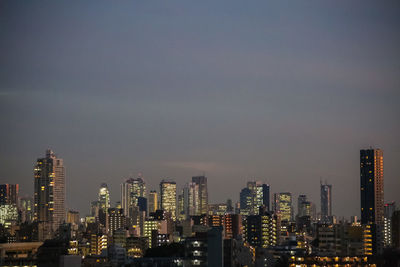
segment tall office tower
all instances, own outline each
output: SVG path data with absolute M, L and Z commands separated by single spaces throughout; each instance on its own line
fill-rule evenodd
M 247 187 L 250 191 L 251 204 L 247 207 L 249 214 L 253 214 L 254 215 L 258 214 L 260 206 L 265 206 L 269 211 L 269 185 L 265 184 L 263 184 L 259 181 L 250 181 L 248 182 L 247 183 Z
M 327 183 L 324 184 L 320 183 L 321 201 L 321 218 L 322 222 L 327 223 L 332 223 L 332 185 L 328 185 Z
M 158 209 L 158 195 L 156 191 L 155 190 L 151 190 L 149 194 L 148 207 L 149 205 L 149 213 L 154 212 Z
M 65 219 L 66 214 L 65 203 L 66 190 L 65 185 L 65 170 L 62 159 L 56 157 L 52 150 L 46 150 L 46 157 L 38 159 L 34 169 L 34 175 L 35 179 L 34 186 L 34 220 L 38 222 L 40 231 L 45 231 L 39 234 L 41 239 L 45 237 L 49 237 L 57 230 L 59 226 Z
M 94 217 L 98 218 L 99 217 L 99 213 L 100 205 L 99 201 L 92 201 L 91 204 L 91 216 Z
M 13 204 L 17 205 L 18 195 L 19 189 L 19 185 L 17 184 L 1 184 L 0 187 L 0 205 L 11 204 Z
M 191 216 L 195 216 L 200 214 L 200 207 L 199 188 L 199 184 L 193 182 L 189 182 L 184 188 L 184 193 L 183 191 L 184 197 L 184 207 L 186 215 L 187 215 L 186 218 L 189 218 Z
M 390 202 L 392 203 L 386 203 L 384 206 L 384 227 L 383 229 L 384 233 L 383 232 L 384 239 L 384 243 L 385 247 L 391 247 L 393 242 L 392 241 L 392 233 L 393 235 L 392 226 L 392 218 L 393 214 L 395 211 L 395 202 Z
M 243 188 L 240 193 L 240 214 L 243 215 L 250 215 L 250 211 L 252 206 L 252 193 L 250 189 L 246 187 L 247 188 Z
M 270 211 L 270 186 L 267 184 L 262 184 L 263 203 L 263 204 L 266 208 L 267 211 Z
M 100 223 L 104 226 L 106 226 L 107 222 L 107 214 L 108 210 L 111 206 L 110 205 L 110 195 L 107 184 L 106 183 L 102 183 L 99 190 L 98 199 L 98 219 Z
M 165 211 L 170 213 L 173 220 L 176 220 L 177 201 L 176 198 L 176 182 L 170 181 L 162 180 L 160 184 L 160 191 L 161 209 Z
M 379 149 L 367 149 L 363 150 L 360 150 L 360 174 L 361 196 L 361 223 L 364 224 L 374 223 L 379 225 L 383 225 L 384 219 L 384 187 L 383 164 L 383 152 Z
M 288 221 L 288 222 L 293 220 L 292 198 L 292 196 L 290 192 L 284 192 L 280 193 L 275 193 L 274 198 L 276 202 L 275 205 L 275 210 L 276 212 L 280 212 L 282 222 L 283 221 Z
M 128 179 L 122 184 L 121 185 L 121 204 L 124 211 L 124 214 L 129 217 L 131 217 L 134 215 L 132 213 L 134 208 L 137 207 L 138 203 L 138 198 L 141 197 L 146 197 L 146 186 L 144 181 L 140 173 L 138 178 L 132 178 Z
M 181 194 L 178 195 L 177 206 L 177 217 L 179 221 L 184 221 L 186 218 L 185 207 L 184 194 L 184 190 L 182 190 Z
M 298 217 L 302 217 L 308 215 L 305 213 L 307 213 L 306 209 L 307 209 L 306 205 L 307 201 L 307 196 L 305 195 L 299 195 L 298 198 Z
M 194 183 L 198 185 L 198 197 L 197 195 L 198 201 L 198 208 L 196 216 L 197 215 L 208 214 L 208 196 L 207 181 L 207 177 L 203 176 L 194 176 L 196 177 L 192 177 L 192 183 Z
M 107 213 L 107 210 L 111 207 L 110 204 L 110 195 L 108 187 L 106 183 L 102 183 L 99 190 L 98 200 L 99 202 L 99 208 L 105 213 Z

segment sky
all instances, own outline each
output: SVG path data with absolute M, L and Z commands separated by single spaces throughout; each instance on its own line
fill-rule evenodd
M 101 182 L 110 187 L 112 204 L 120 199 L 120 184 L 126 179 L 142 172 L 148 189 L 158 189 L 161 179 L 174 179 L 180 188 L 194 176 L 204 173 L 208 177 L 209 203 L 225 202 L 229 198 L 238 201 L 240 191 L 249 180 L 259 180 L 269 184 L 272 192 L 292 192 L 294 199 L 304 193 L 320 207 L 320 181 L 328 181 L 333 187 L 333 213 L 338 216 L 360 215 L 359 172 L 359 150 L 370 146 L 384 150 L 385 200 L 400 203 L 400 176 L 398 170 L 400 162 L 400 29 L 400 1 L 173 1 L 10 1 L 0 1 L 0 183 L 19 183 L 21 195 L 33 195 L 33 167 L 37 158 L 44 157 L 46 148 L 50 148 L 65 161 L 68 209 L 80 210 L 82 216 L 89 214 L 90 202 L 96 200 Z

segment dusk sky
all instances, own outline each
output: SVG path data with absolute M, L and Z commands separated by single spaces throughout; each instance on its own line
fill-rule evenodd
M 0 183 L 19 183 L 21 195 L 33 195 L 33 167 L 37 158 L 44 157 L 46 148 L 51 148 L 64 162 L 66 169 L 68 208 L 80 211 L 82 216 L 89 214 L 90 202 L 97 199 L 100 184 L 104 182 L 110 186 L 112 204 L 120 199 L 120 183 L 142 171 L 148 189 L 159 189 L 159 182 L 164 178 L 176 180 L 179 189 L 194 176 L 205 173 L 207 177 L 210 203 L 224 202 L 229 198 L 236 202 L 242 189 L 248 180 L 259 180 L 270 184 L 272 193 L 290 191 L 296 200 L 299 194 L 306 194 L 320 208 L 320 179 L 333 185 L 333 213 L 338 216 L 360 215 L 359 150 L 370 146 L 384 150 L 385 201 L 400 201 L 400 1 L 99 1 L 0 1 Z

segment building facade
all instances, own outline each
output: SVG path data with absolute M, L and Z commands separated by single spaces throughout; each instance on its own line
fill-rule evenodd
M 360 150 L 360 181 L 361 203 L 361 224 L 369 227 L 372 234 L 372 242 L 373 248 L 372 253 L 374 255 L 383 253 L 384 241 L 384 187 L 383 164 L 383 154 L 382 150 L 369 148 L 371 149 L 366 149 Z
M 198 186 L 198 190 L 197 195 L 196 197 L 198 201 L 198 205 L 197 214 L 194 215 L 197 215 L 208 214 L 208 194 L 207 181 L 207 177 L 203 176 L 196 176 L 192 177 L 192 183 L 194 183 Z
M 39 229 L 45 231 L 44 236 L 50 236 L 57 230 L 59 226 L 65 219 L 66 214 L 65 203 L 66 190 L 65 183 L 65 170 L 62 159 L 56 157 L 52 150 L 46 150 L 46 157 L 38 159 L 34 168 L 34 220 L 40 224 Z M 38 234 L 42 237 L 44 235 Z
M 11 204 L 17 205 L 18 203 L 19 184 L 1 184 L 0 187 L 0 205 Z
M 160 184 L 160 191 L 161 209 L 165 211 L 170 213 L 173 220 L 176 220 L 177 203 L 176 194 L 176 182 L 170 181 L 162 180 Z
M 321 202 L 321 220 L 325 223 L 332 223 L 332 185 L 326 184 L 328 183 L 322 184 L 321 182 L 320 186 Z

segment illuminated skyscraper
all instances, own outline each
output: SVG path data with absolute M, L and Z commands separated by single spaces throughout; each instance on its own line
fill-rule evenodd
M 171 216 L 173 220 L 176 220 L 177 201 L 176 198 L 176 182 L 170 181 L 162 180 L 160 184 L 160 191 L 161 209 L 167 212 L 170 212 Z
M 276 204 L 275 211 L 280 212 L 282 221 L 292 221 L 293 219 L 292 200 L 292 196 L 290 192 L 284 192 L 282 193 L 275 193 L 274 200 L 275 198 Z
M 269 185 L 263 184 L 259 181 L 249 181 L 246 188 L 242 190 L 240 194 L 241 210 L 241 214 L 246 215 L 246 214 L 251 215 L 255 215 L 259 214 L 259 207 L 264 206 L 269 212 L 270 207 L 270 203 L 269 198 L 270 200 L 269 189 L 270 191 Z
M 252 193 L 250 189 L 246 187 L 247 188 L 243 188 L 240 193 L 240 214 L 243 215 L 250 215 L 250 213 L 252 205 Z
M 99 200 L 99 208 L 105 213 L 107 213 L 107 211 L 110 207 L 110 195 L 107 184 L 106 183 L 102 183 L 100 188 L 99 191 L 98 202 Z
M 207 181 L 207 177 L 203 176 L 194 176 L 196 177 L 192 177 L 192 182 L 198 185 L 198 193 L 196 197 L 198 201 L 198 208 L 196 212 L 197 213 L 196 215 L 208 214 L 208 196 Z
M 200 215 L 200 203 L 199 192 L 199 184 L 192 182 L 186 184 L 183 190 L 183 199 L 184 211 L 187 219 L 191 216 Z
M 326 223 L 332 223 L 332 185 L 324 184 L 320 183 L 321 201 L 321 220 Z
M 360 150 L 360 180 L 361 202 L 361 223 L 370 229 L 372 236 L 372 255 L 378 255 L 383 253 L 384 243 L 384 187 L 383 164 L 383 152 L 379 149 L 374 149 L 370 149 Z
M 0 205 L 11 204 L 17 204 L 19 189 L 19 185 L 17 184 L 1 184 L 0 187 Z
M 149 209 L 149 213 L 154 212 L 158 209 L 158 195 L 156 191 L 154 190 L 152 190 L 151 192 L 150 190 L 148 203 Z
M 374 223 L 379 225 L 383 225 L 384 219 L 384 194 L 383 157 L 383 152 L 379 149 L 367 149 L 360 151 L 360 171 L 361 205 L 361 223 L 364 224 Z
M 141 197 L 146 197 L 146 186 L 144 181 L 140 174 L 138 178 L 132 178 L 128 179 L 122 184 L 121 185 L 121 204 L 124 211 L 125 216 L 132 217 L 133 215 L 132 213 L 135 207 L 137 207 L 138 203 L 138 198 Z
M 267 184 L 262 184 L 262 192 L 263 204 L 266 208 L 266 211 L 270 211 L 270 186 Z
M 310 216 L 311 212 L 311 209 L 310 202 L 307 201 L 307 196 L 305 195 L 299 195 L 298 198 L 298 217 L 309 216 Z
M 66 216 L 65 201 L 66 190 L 65 185 L 65 170 L 62 159 L 56 157 L 52 150 L 46 150 L 46 157 L 38 159 L 34 169 L 34 175 L 35 179 L 34 186 L 34 220 L 40 224 L 39 228 L 44 231 L 43 234 L 39 233 L 39 239 L 51 236 L 58 227 L 65 219 Z

